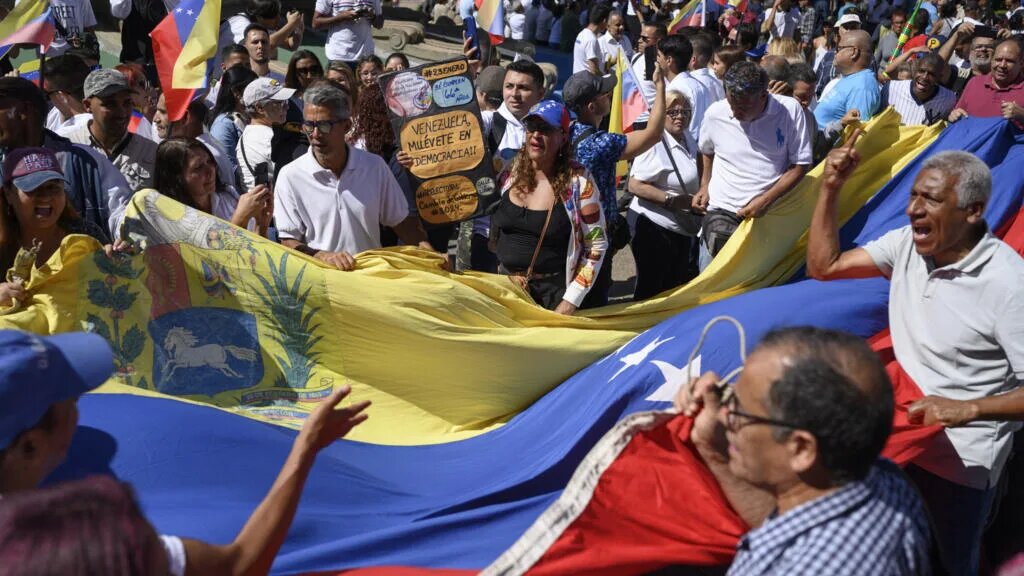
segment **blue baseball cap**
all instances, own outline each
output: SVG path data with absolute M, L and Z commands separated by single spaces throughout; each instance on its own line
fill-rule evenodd
M 46 183 L 53 180 L 65 181 L 60 164 L 54 153 L 48 148 L 20 148 L 9 151 L 4 159 L 3 166 L 4 183 L 9 184 L 13 182 L 14 186 L 23 191 L 29 193 Z
M 6 449 L 18 435 L 36 425 L 52 405 L 81 395 L 99 386 L 114 373 L 113 353 L 107 341 L 99 335 L 81 332 L 68 333 L 45 337 L 15 330 L 0 330 L 0 450 Z
M 553 127 L 560 129 L 564 135 L 569 133 L 570 119 L 569 114 L 564 105 L 554 100 L 544 100 L 533 106 L 523 120 L 524 125 L 531 118 L 538 118 Z

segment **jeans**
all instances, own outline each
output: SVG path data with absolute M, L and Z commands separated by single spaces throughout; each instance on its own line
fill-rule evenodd
M 980 562 L 980 543 L 991 509 L 996 490 L 993 486 L 984 490 L 972 488 L 951 482 L 912 464 L 905 468 L 906 473 L 918 488 L 931 514 L 942 561 L 945 568 L 951 576 L 973 576 L 978 574 Z

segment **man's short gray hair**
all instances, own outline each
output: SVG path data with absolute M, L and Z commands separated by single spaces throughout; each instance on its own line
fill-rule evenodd
M 341 89 L 327 82 L 319 82 L 306 90 L 303 94 L 302 98 L 305 105 L 321 106 L 329 109 L 337 120 L 349 119 L 351 115 L 351 103 L 348 95 Z
M 957 176 L 958 180 L 954 188 L 958 201 L 958 208 L 966 208 L 974 204 L 987 205 L 991 194 L 992 182 L 990 170 L 987 165 L 973 154 L 961 151 L 943 151 L 927 159 L 922 166 L 921 170 L 937 170 L 949 176 Z

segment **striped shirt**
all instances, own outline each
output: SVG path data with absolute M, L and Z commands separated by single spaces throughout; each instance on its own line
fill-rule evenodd
M 930 530 L 921 498 L 915 489 L 892 462 L 879 459 L 864 480 L 849 483 L 833 493 L 804 504 L 780 516 L 772 516 L 760 527 L 746 534 L 739 542 L 736 557 L 728 572 L 728 576 L 741 576 L 766 574 L 851 576 L 930 574 Z
M 914 95 L 912 89 L 913 80 L 896 80 L 886 84 L 882 91 L 882 107 L 892 106 L 901 116 L 903 125 L 931 125 L 946 118 L 956 103 L 956 96 L 954 92 L 942 86 L 938 86 L 934 95 L 927 101 L 919 102 Z

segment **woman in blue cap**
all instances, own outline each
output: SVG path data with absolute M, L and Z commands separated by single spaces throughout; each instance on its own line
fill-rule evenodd
M 102 240 L 104 234 L 81 218 L 67 200 L 64 177 L 61 166 L 53 152 L 44 148 L 19 148 L 6 153 L 2 169 L 3 178 L 0 199 L 0 275 L 5 274 L 12 266 L 20 249 L 35 250 L 35 266 L 43 266 L 56 251 L 68 234 L 86 234 Z M 27 272 L 24 277 L 0 284 L 0 306 L 9 306 L 16 300 L 21 300 L 25 295 L 23 280 L 27 280 Z
M 501 269 L 527 290 L 537 303 L 560 314 L 573 315 L 591 288 L 603 262 L 607 245 L 605 223 L 601 208 L 600 194 L 589 173 L 573 160 L 569 129 L 569 116 L 562 104 L 550 100 L 537 103 L 523 120 L 527 139 L 511 163 L 509 170 L 498 178 L 503 182 L 502 196 L 492 215 L 492 235 L 497 234 L 495 245 Z

